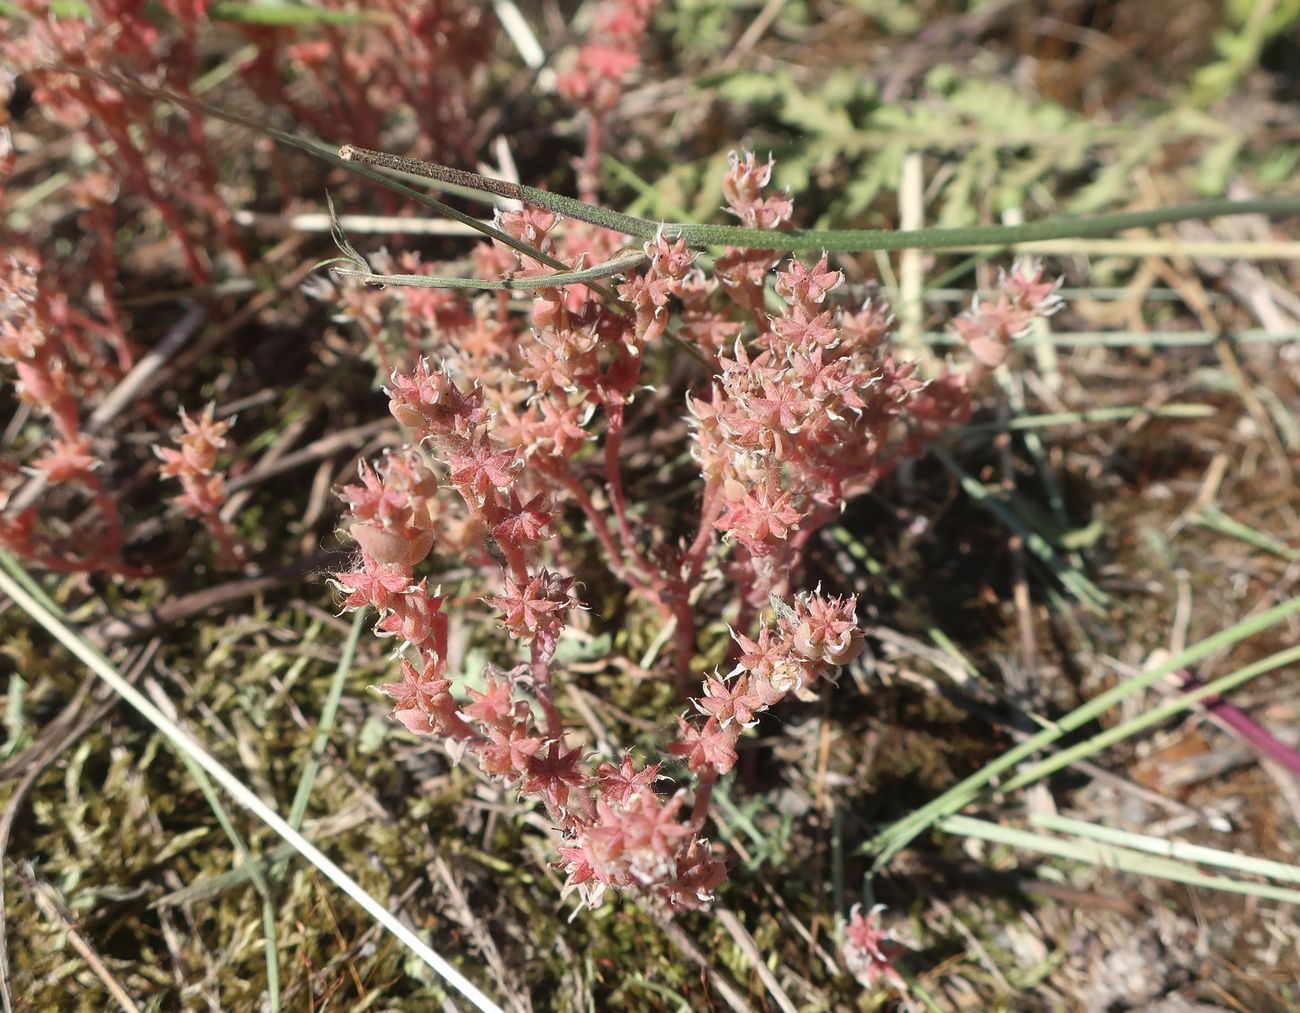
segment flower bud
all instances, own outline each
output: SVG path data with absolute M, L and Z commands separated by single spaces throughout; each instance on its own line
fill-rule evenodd
M 364 552 L 380 564 L 394 564 L 410 568 L 422 561 L 431 549 L 434 537 L 432 532 L 398 531 L 367 523 L 354 523 L 351 528 L 351 535 Z

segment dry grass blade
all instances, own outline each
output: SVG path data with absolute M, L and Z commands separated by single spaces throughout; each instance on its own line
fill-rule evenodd
M 127 1013 L 140 1013 L 140 1008 L 118 980 L 91 943 L 77 927 L 72 917 L 49 885 L 39 881 L 29 863 L 19 863 L 18 875 L 38 908 L 52 922 L 60 926 L 73 949 L 80 955 L 116 1002 Z
M 717 918 L 730 934 L 749 961 L 751 966 L 778 1007 L 785 1013 L 796 1013 L 797 1008 L 767 965 L 753 937 L 732 911 L 720 907 L 717 912 Z
M 281 1009 L 280 963 L 277 942 L 275 905 L 271 889 L 258 864 L 202 767 L 182 750 L 179 756 L 200 790 L 223 831 L 241 857 L 243 867 L 247 868 L 254 886 L 262 900 L 262 910 L 267 980 L 267 1000 L 271 1010 L 276 1013 Z M 153 678 L 145 679 L 145 685 L 161 712 L 180 727 L 175 710 L 161 686 Z
M 8 571 L 22 568 L 6 553 L 0 555 L 6 572 L 0 572 L 0 590 L 9 596 L 40 625 L 161 732 L 171 745 L 185 754 L 226 790 L 233 798 L 265 823 L 411 951 L 478 1009 L 498 1013 L 500 1008 L 454 967 L 432 949 L 320 850 L 308 841 L 186 732 L 170 720 L 121 676 L 107 659 L 57 615 L 49 610 L 23 588 Z

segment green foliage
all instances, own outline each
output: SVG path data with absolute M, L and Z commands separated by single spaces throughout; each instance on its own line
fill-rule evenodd
M 732 24 L 737 11 L 735 5 L 725 0 L 677 0 L 664 18 L 665 25 L 673 32 L 674 49 L 685 56 L 714 53 L 726 46 L 733 36 Z
M 852 6 L 870 15 L 877 25 L 885 29 L 890 35 L 910 35 L 924 27 L 926 16 L 923 5 L 910 0 L 851 0 Z
M 1224 0 L 1224 12 L 1227 26 L 1214 34 L 1214 43 L 1218 59 L 1200 68 L 1193 77 L 1191 90 L 1192 100 L 1201 105 L 1207 105 L 1225 98 L 1237 84 L 1257 63 L 1266 44 L 1300 22 L 1300 0 Z
M 941 162 L 926 191 L 939 227 L 959 227 L 985 220 L 1007 209 L 1041 203 L 1045 194 L 1053 195 L 1052 212 L 1088 215 L 1130 200 L 1135 172 L 1158 166 L 1173 146 L 1203 145 L 1205 156 L 1188 162 L 1188 182 L 1204 195 L 1222 194 L 1231 176 L 1255 158 L 1268 168 L 1265 179 L 1280 184 L 1300 157 L 1295 145 L 1279 149 L 1252 145 L 1251 128 L 1182 107 L 1108 123 L 1067 109 L 1057 103 L 1027 96 L 1009 81 L 963 76 L 951 65 L 937 65 L 925 76 L 927 98 L 904 104 L 882 104 L 869 81 L 848 68 L 833 70 L 814 88 L 790 71 L 729 71 L 700 79 L 753 118 L 774 126 L 769 138 L 749 142 L 761 151 L 769 146 L 778 159 L 778 181 L 800 193 L 816 180 L 828 194 L 815 226 L 863 224 L 881 197 L 897 189 L 904 156 L 917 150 L 937 156 Z

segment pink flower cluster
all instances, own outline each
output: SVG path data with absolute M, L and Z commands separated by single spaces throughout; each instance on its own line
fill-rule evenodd
M 865 989 L 875 990 L 882 982 L 901 992 L 906 992 L 906 981 L 892 964 L 898 948 L 889 932 L 880 928 L 879 919 L 885 907 L 878 904 L 864 915 L 856 904 L 844 929 L 844 942 L 841 953 L 850 972 Z
M 743 227 L 777 231 L 789 223 L 794 211 L 793 202 L 788 192 L 769 193 L 775 161 L 758 162 L 753 152 L 745 152 L 743 157 L 732 151 L 729 157 L 729 168 L 723 180 L 723 193 L 728 205 L 727 210 L 739 219 Z M 716 263 L 715 278 L 730 300 L 750 314 L 758 331 L 767 329 L 764 291 L 772 270 L 779 260 L 779 242 L 774 240 L 774 249 L 742 248 L 728 250 Z
M 716 486 L 721 508 L 715 526 L 740 545 L 759 568 L 770 574 L 785 565 L 800 544 L 790 537 L 819 511 L 827 518 L 854 492 L 867 487 L 883 473 L 882 452 L 920 384 L 910 364 L 900 366 L 879 346 L 887 320 L 869 303 L 860 314 L 836 313 L 823 305 L 827 294 L 842 282 L 841 273 L 827 270 L 825 257 L 811 269 L 796 260 L 777 278 L 777 293 L 788 303 L 785 313 L 770 319 L 750 351 L 737 341 L 730 352 L 717 355 L 720 372 L 708 399 L 691 399 L 690 408 L 697 430 L 697 452 L 704 475 Z
M 201 518 L 219 547 L 223 564 L 234 567 L 244 555 L 230 527 L 220 513 L 227 500 L 224 475 L 216 468 L 218 455 L 230 444 L 225 435 L 234 423 L 233 418 L 215 421 L 213 404 L 208 404 L 197 420 L 181 409 L 182 432 L 178 435 L 176 448 L 155 446 L 154 451 L 161 461 L 160 475 L 165 478 L 177 478 L 181 483 L 183 492 L 172 501 L 190 517 Z
M 349 290 L 339 293 L 340 317 L 355 319 L 372 343 L 441 354 L 449 369 L 475 383 L 473 396 L 492 432 L 447 450 L 456 475 L 474 476 L 473 510 L 437 496 L 434 543 L 448 552 L 453 541 L 474 555 L 474 531 L 488 533 L 504 521 L 492 512 L 519 510 L 545 491 L 547 515 L 572 504 L 583 512 L 612 573 L 674 626 L 676 686 L 684 693 L 689 685 L 698 611 L 690 604 L 706 574 L 722 566 L 740 593 L 736 625 L 744 631 L 769 595 L 786 598 L 810 540 L 844 505 L 970 414 L 972 386 L 982 367 L 963 373 L 948 367 L 927 381 L 890 351 L 891 316 L 878 302 L 847 306 L 835 300 L 844 276 L 823 257 L 811 265 L 794 258 L 772 277 L 779 255 L 769 249 L 725 251 L 709 274 L 695 267 L 695 253 L 680 240 L 663 233 L 643 246 L 648 264 L 616 285 L 617 302 L 579 284 L 537 292 L 527 331 L 505 298 L 484 297 L 468 308 L 447 293 L 396 288 L 364 293 L 365 311 L 348 308 Z M 679 518 L 642 509 L 636 517 L 625 488 L 623 439 L 648 350 L 666 338 L 692 349 L 711 369 L 686 400 L 693 431 L 689 446 L 700 468 L 699 508 L 684 539 Z M 974 344 L 1007 343 L 1032 317 L 1055 309 L 1054 288 L 1033 264 L 1019 264 L 1003 277 L 1004 298 L 977 306 L 957 325 Z M 771 190 L 773 165 L 748 154 L 732 157 L 723 185 L 731 210 L 746 226 L 773 230 L 773 248 L 794 210 L 789 194 Z M 610 233 L 567 222 L 540 208 L 499 214 L 500 227 L 536 248 L 571 260 L 613 251 Z M 483 274 L 535 275 L 550 270 L 536 259 L 485 244 L 477 260 Z M 474 499 L 490 488 L 509 488 L 522 485 L 516 509 Z M 427 386 L 450 383 L 419 365 L 409 383 Z M 771 312 L 764 292 L 771 280 L 781 309 Z M 717 554 L 719 532 L 731 551 Z M 407 270 L 427 269 L 407 257 Z
M 823 596 L 819 593 L 797 594 L 791 607 L 775 599 L 776 623 L 762 626 L 753 641 L 742 633 L 731 634 L 741 655 L 729 676 L 714 675 L 704 681 L 702 697 L 691 702 L 700 715 L 696 720 L 681 718 L 679 725 L 680 740 L 669 747 L 669 752 L 686 757 L 690 769 L 713 777 L 729 773 L 736 760 L 735 746 L 742 729 L 756 725 L 758 715 L 792 693 L 802 701 L 815 700 L 822 680 L 833 683 L 840 667 L 855 659 L 864 648 L 864 634 L 855 620 L 855 599 Z
M 995 302 L 982 301 L 976 298 L 970 310 L 952 322 L 953 329 L 969 350 L 976 363 L 971 374 L 972 383 L 1007 361 L 1013 342 L 1028 331 L 1034 319 L 1051 316 L 1064 305 L 1057 292 L 1062 279 L 1045 279 L 1042 263 L 1023 259 L 1016 263 L 1011 271 L 1001 271 L 999 275 L 999 293 Z
M 126 473 L 132 450 L 95 410 L 135 364 L 136 350 L 155 336 L 134 330 L 122 297 L 164 291 L 174 263 L 185 284 L 203 285 L 251 266 L 230 198 L 256 182 L 263 203 L 268 173 L 285 199 L 298 196 L 302 183 L 274 148 L 251 147 L 233 163 L 213 146 L 219 127 L 184 101 L 228 97 L 199 87 L 211 67 L 241 47 L 250 54 L 238 67 L 238 80 L 265 105 L 254 115 L 272 122 L 291 121 L 324 135 L 382 148 L 395 128 L 423 155 L 464 161 L 474 157 L 473 106 L 492 52 L 495 20 L 484 6 L 457 0 L 394 0 L 345 24 L 237 25 L 203 0 L 84 0 L 74 13 L 54 13 L 45 0 L 16 0 L 0 22 L 0 253 L 0 362 L 16 393 L 47 425 L 14 428 L 0 464 L 0 544 L 36 566 L 67 572 L 140 575 L 121 558 L 132 529 L 113 476 Z M 220 477 L 195 473 L 182 501 L 216 533 L 228 563 L 233 545 L 211 501 Z M 44 186 L 64 174 L 71 178 L 17 216 L 8 215 L 8 200 L 24 189 Z M 10 121 L 10 102 L 19 80 L 33 92 L 21 115 Z M 125 85 L 165 89 L 182 101 L 170 106 Z M 89 497 L 91 510 L 74 524 L 62 522 L 79 497 Z M 352 0 L 318 0 L 317 9 L 356 14 Z M 67 174 L 56 173 L 66 152 L 91 152 L 89 165 L 67 163 Z M 157 405 L 146 403 L 123 416 L 159 415 Z M 179 256 L 156 256 L 155 235 Z
M 809 537 L 836 516 L 845 501 L 871 487 L 904 457 L 915 456 L 942 428 L 965 421 L 971 409 L 965 377 L 948 373 L 926 383 L 916 376 L 914 363 L 896 362 L 889 349 L 891 318 L 883 306 L 869 300 L 855 310 L 834 303 L 831 296 L 844 282 L 841 271 L 830 269 L 826 255 L 811 266 L 793 258 L 775 278 L 775 292 L 784 309 L 769 314 L 764 293 L 776 257 L 771 251 L 746 249 L 728 252 L 717 263 L 718 282 L 727 296 L 752 317 L 757 334 L 747 347 L 707 311 L 707 285 L 696 280 L 686 305 L 692 306 L 691 326 L 714 356 L 718 370 L 708 395 L 689 399 L 710 522 L 737 546 L 732 566 L 746 569 L 754 602 L 787 590 L 782 578 L 796 567 Z M 723 188 L 732 210 L 749 228 L 777 229 L 789 220 L 793 207 L 787 194 L 768 195 L 773 167 L 749 154 L 733 157 Z M 717 340 L 722 334 L 731 339 L 730 347 Z
M 556 77 L 556 91 L 586 113 L 588 131 L 586 152 L 578 165 L 579 191 L 585 199 L 593 199 L 599 188 L 600 159 L 606 121 L 622 98 L 628 77 L 641 64 L 639 49 L 657 0 L 603 0 L 595 7 L 586 42 L 568 57 L 568 67 Z
M 35 251 L 15 246 L 0 261 L 0 361 L 14 370 L 18 398 L 48 420 L 49 436 L 44 452 L 26 470 L 36 478 L 19 484 L 23 474 L 16 469 L 8 470 L 0 487 L 0 546 L 46 568 L 65 572 L 126 571 L 119 558 L 124 536 L 116 502 L 107 492 L 98 474 L 102 463 L 81 423 L 81 402 L 106 380 L 117 376 L 132 363 L 131 351 L 118 327 L 82 313 L 42 274 L 42 260 Z M 89 496 L 98 517 L 98 525 L 58 534 L 44 529 L 34 498 L 43 489 L 77 490 Z
M 504 589 L 491 600 L 504 614 L 504 628 L 514 637 L 529 644 L 535 689 L 553 733 L 559 726 L 550 693 L 548 664 L 568 610 L 576 604 L 572 591 L 573 581 L 531 564 L 542 541 L 549 536 L 552 513 L 545 495 L 523 489 L 521 458 L 491 433 L 492 418 L 480 386 L 463 393 L 444 370 L 433 370 L 425 358 L 409 373 L 393 372 L 389 392 L 390 412 L 412 436 L 413 446 L 387 457 L 378 470 L 362 464 L 361 483 L 343 489 L 352 522 L 350 533 L 361 549 L 360 566 L 354 571 L 335 575 L 335 583 L 348 594 L 346 609 L 369 605 L 380 613 L 378 632 L 400 637 L 402 647 L 420 655 L 421 685 L 440 678 L 446 664 L 445 619 L 439 612 L 441 598 L 411 574 L 446 531 L 439 523 L 445 509 L 437 494 L 443 480 L 454 490 L 475 534 L 490 541 L 500 556 Z M 508 741 L 515 737 L 512 725 L 495 730 Z M 436 472 L 424 455 L 432 453 L 440 470 Z M 437 727 L 434 711 L 425 716 Z M 511 681 L 501 683 L 509 697 Z
M 742 656 L 731 676 L 709 678 L 696 705 L 701 721 L 681 720 L 679 740 L 667 744 L 666 755 L 683 757 L 698 778 L 692 803 L 685 788 L 666 795 L 655 790 L 662 764 L 639 765 L 630 757 L 594 765 L 580 747 L 570 745 L 553 693 L 555 647 L 578 603 L 572 579 L 533 562 L 550 533 L 554 513 L 545 493 L 526 490 L 522 456 L 496 439 L 481 386 L 463 392 L 447 374 L 422 359 L 411 373 L 394 372 L 388 392 L 391 413 L 411 435 L 413 447 L 387 457 L 378 470 L 363 464 L 359 483 L 342 489 L 360 556 L 355 569 L 333 575 L 346 611 L 368 606 L 378 612 L 377 634 L 397 638 L 401 680 L 378 687 L 394 701 L 392 716 L 413 734 L 439 736 L 456 758 L 471 756 L 484 773 L 542 805 L 558 833 L 560 862 L 587 904 L 597 905 L 606 889 L 631 890 L 674 908 L 704 906 L 726 874 L 702 834 L 713 782 L 735 764 L 737 738 L 761 713 L 792 692 L 803 697 L 862 650 L 852 599 L 802 594 L 753 640 L 735 635 Z M 453 488 L 500 560 L 500 590 L 483 598 L 499 612 L 503 630 L 527 649 L 528 661 L 506 671 L 489 665 L 482 689 L 454 690 L 448 656 L 448 625 L 441 594 L 413 573 L 435 543 L 436 491 L 443 480 Z
M 570 67 L 557 76 L 556 87 L 560 94 L 594 115 L 606 114 L 614 109 L 622 95 L 626 76 L 641 63 L 638 50 L 655 5 L 655 0 L 604 0 L 595 8 L 586 41 L 573 55 Z
M 580 285 L 538 290 L 526 320 L 505 297 L 486 295 L 467 307 L 446 294 L 393 288 L 367 298 L 367 338 L 427 353 L 390 372 L 390 410 L 411 441 L 343 490 L 360 556 L 354 569 L 334 576 L 346 608 L 373 607 L 379 634 L 399 638 L 402 679 L 380 688 L 395 701 L 393 716 L 411 732 L 437 736 L 488 774 L 544 807 L 560 838 L 561 865 L 588 904 L 610 889 L 634 891 L 673 907 L 704 905 L 725 872 L 703 837 L 714 783 L 733 769 L 744 730 L 786 697 L 811 700 L 864 648 L 853 599 L 797 591 L 796 581 L 809 541 L 846 503 L 971 413 L 971 375 L 948 367 L 928 382 L 890 351 L 891 317 L 877 302 L 846 306 L 835 299 L 845 280 L 824 255 L 811 264 L 793 258 L 778 271 L 773 250 L 727 250 L 706 273 L 687 244 L 665 231 L 644 244 L 645 264 L 607 290 Z M 672 632 L 671 673 L 684 700 L 694 680 L 699 616 L 725 616 L 734 627 L 725 674 L 708 676 L 656 762 L 597 762 L 572 741 L 556 702 L 556 646 L 580 608 L 573 572 L 595 552 L 629 591 L 628 610 L 646 609 Z M 482 690 L 458 686 L 449 665 L 444 601 L 417 571 L 432 552 L 499 574 L 483 597 L 521 653 L 514 668 L 489 668 Z M 695 462 L 698 491 L 684 514 L 629 497 L 626 437 L 639 421 L 643 462 L 647 427 L 674 422 L 644 379 L 646 361 L 669 340 L 691 354 L 654 358 L 690 390 L 680 435 Z M 772 166 L 749 155 L 732 157 L 724 187 L 731 209 L 748 227 L 773 230 L 773 249 L 794 210 L 789 194 L 771 190 Z M 610 236 L 533 207 L 498 215 L 499 227 L 537 249 L 570 260 L 595 248 L 614 253 Z M 1031 266 L 1019 265 L 1004 278 L 1007 305 L 1030 315 L 1051 310 L 1053 290 Z M 532 276 L 551 270 L 535 258 L 485 244 L 476 258 L 484 275 Z M 693 783 L 668 793 L 655 790 L 670 757 L 683 761 Z M 991 340 L 1012 332 L 1009 310 L 996 318 L 975 309 Z M 555 537 L 575 525 L 595 539 L 595 549 Z

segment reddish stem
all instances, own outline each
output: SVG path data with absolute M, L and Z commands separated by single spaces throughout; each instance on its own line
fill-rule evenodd
M 549 474 L 562 484 L 573 497 L 588 519 L 591 528 L 607 557 L 607 562 L 612 572 L 630 587 L 655 602 L 659 602 L 659 597 L 653 588 L 630 570 L 622 559 L 622 553 L 609 531 L 604 517 L 596 508 L 585 488 L 567 468 L 556 467 L 547 470 Z
M 679 696 L 685 698 L 688 694 L 691 682 L 691 666 L 696 644 L 696 627 L 694 611 L 685 592 L 673 596 L 672 607 L 676 623 L 674 632 L 675 654 L 674 689 Z
M 242 559 L 242 551 L 230 527 L 221 517 L 218 511 L 210 511 L 203 515 L 204 522 L 210 533 L 219 546 L 222 565 L 232 568 L 238 566 Z
M 701 505 L 700 523 L 696 535 L 683 560 L 686 570 L 685 581 L 687 592 L 692 589 L 707 556 L 707 552 L 712 543 L 715 522 L 721 513 L 724 505 L 720 485 L 716 478 L 708 478 L 706 482 Z
M 707 816 L 713 789 L 718 777 L 716 768 L 710 765 L 700 774 L 689 824 L 694 834 L 698 835 L 702 829 Z
M 157 189 L 140 153 L 136 150 L 126 130 L 109 125 L 106 130 L 126 166 L 126 174 L 134 178 L 158 212 L 164 223 L 180 243 L 187 270 L 196 285 L 203 286 L 210 280 L 208 272 L 199 259 L 198 254 L 181 218 Z
M 603 115 L 589 110 L 587 137 L 583 158 L 579 164 L 578 181 L 581 200 L 588 202 L 596 202 L 599 195 L 600 166 L 603 143 L 604 128 Z
M 643 572 L 649 577 L 657 592 L 664 591 L 663 579 L 644 557 L 636 543 L 628 517 L 625 493 L 621 476 L 620 455 L 625 416 L 624 405 L 606 402 L 606 408 L 608 421 L 604 452 L 605 475 L 611 503 L 616 519 L 625 555 Z
M 555 704 L 549 662 L 549 653 L 544 651 L 538 640 L 534 640 L 531 645 L 531 668 L 537 699 L 545 715 L 548 737 L 557 738 L 563 734 L 563 724 L 561 716 Z
M 1261 753 L 1286 767 L 1295 777 L 1300 777 L 1300 752 L 1280 741 L 1270 732 L 1220 695 L 1212 695 L 1201 700 L 1200 704 L 1226 726 Z M 1200 688 L 1205 684 L 1184 670 L 1175 673 L 1181 681 L 1183 688 L 1190 691 Z

